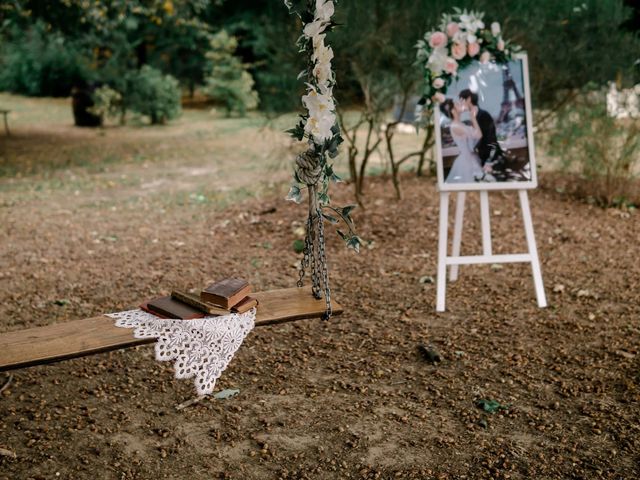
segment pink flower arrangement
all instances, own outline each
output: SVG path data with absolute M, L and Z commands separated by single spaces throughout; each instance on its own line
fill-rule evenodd
M 445 83 L 443 79 L 439 77 L 435 79 L 434 79 L 432 83 L 433 87 L 437 89 L 439 89 L 443 87 Z
M 484 51 L 480 56 L 480 59 L 479 59 L 482 64 L 485 64 L 489 62 L 491 57 L 490 53 L 488 51 Z
M 449 37 L 452 38 L 456 35 L 455 34 L 459 32 L 460 28 L 457 22 L 450 22 L 446 27 L 446 32 Z
M 497 43 L 497 48 L 499 51 L 503 51 L 505 48 L 505 44 L 504 40 L 500 39 L 499 40 Z
M 447 36 L 442 32 L 437 31 L 439 32 L 434 32 L 431 36 L 429 41 L 429 45 L 433 48 L 438 48 L 446 45 L 447 41 Z
M 449 56 L 445 62 L 444 71 L 452 75 L 456 75 L 457 74 L 458 64 L 456 60 L 450 57 Z
M 451 53 L 454 59 L 459 60 L 465 57 L 467 52 L 467 51 L 466 47 L 464 43 L 456 42 L 455 42 L 452 47 L 451 49 Z
M 480 49 L 480 45 L 476 42 L 472 43 L 467 44 L 467 52 L 470 57 L 474 57 L 479 54 Z

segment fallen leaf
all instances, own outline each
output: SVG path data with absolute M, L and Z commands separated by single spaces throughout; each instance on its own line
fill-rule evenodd
M 227 399 L 235 396 L 239 394 L 239 390 L 237 389 L 226 389 L 221 391 L 214 394 L 214 398 L 219 399 Z

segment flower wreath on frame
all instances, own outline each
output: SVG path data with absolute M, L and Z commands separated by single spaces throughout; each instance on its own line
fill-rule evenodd
M 426 111 L 431 111 L 435 105 L 444 101 L 447 88 L 457 77 L 459 72 L 475 61 L 486 63 L 493 61 L 499 64 L 507 63 L 522 49 L 517 45 L 503 38 L 500 23 L 494 22 L 487 28 L 484 22 L 484 13 L 464 10 L 454 8 L 452 14 L 443 14 L 439 28 L 428 32 L 417 43 L 417 64 L 423 69 L 424 85 L 421 99 L 416 107 L 416 122 L 420 124 Z

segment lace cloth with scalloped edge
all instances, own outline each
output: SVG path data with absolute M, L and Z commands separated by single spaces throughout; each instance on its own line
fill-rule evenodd
M 174 361 L 175 377 L 181 379 L 195 378 L 195 385 L 198 395 L 207 395 L 213 392 L 217 380 L 228 365 L 248 334 L 255 326 L 256 309 L 240 314 L 234 314 L 190 320 L 162 319 L 140 309 L 134 310 L 112 313 L 106 315 L 114 319 L 117 327 L 134 329 L 134 338 L 156 338 L 155 355 L 157 361 Z

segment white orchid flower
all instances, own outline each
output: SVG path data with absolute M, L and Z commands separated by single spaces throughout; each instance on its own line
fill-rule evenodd
M 304 27 L 303 34 L 308 38 L 314 38 L 322 34 L 324 30 L 325 26 L 325 22 L 321 20 L 315 20 L 307 24 Z
M 318 19 L 324 22 L 329 22 L 334 13 L 335 9 L 334 4 L 332 0 L 316 0 L 316 8 L 315 19 Z

